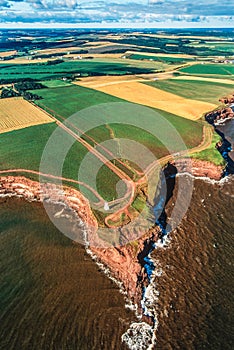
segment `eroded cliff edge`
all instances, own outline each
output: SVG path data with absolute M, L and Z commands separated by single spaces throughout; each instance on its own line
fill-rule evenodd
M 146 232 L 142 231 L 138 238 L 116 247 L 106 247 L 96 246 L 91 244 L 89 248 L 99 261 L 105 265 L 116 279 L 121 282 L 123 290 L 125 290 L 129 299 L 135 304 L 140 305 L 143 289 L 148 283 L 148 276 L 145 267 L 145 259 L 152 250 L 154 244 L 161 236 L 161 232 L 160 227 L 156 225 Z M 22 176 L 2 176 L 0 179 L 0 193 L 1 197 L 8 196 L 15 196 L 22 197 L 29 201 L 49 201 L 53 203 L 64 205 L 74 211 L 84 223 L 89 231 L 89 238 L 97 232 L 98 224 L 93 214 L 88 201 L 79 191 L 69 187 L 63 187 L 63 195 L 61 195 L 56 185 L 49 183 L 42 184 L 43 188 L 38 182 L 29 179 Z M 205 177 L 218 180 L 222 177 L 223 168 L 215 166 L 211 163 L 198 160 L 192 160 L 192 175 L 201 177 Z M 176 163 L 179 173 L 187 172 L 186 158 Z M 168 172 L 169 165 L 164 169 L 168 176 L 170 176 L 170 171 Z

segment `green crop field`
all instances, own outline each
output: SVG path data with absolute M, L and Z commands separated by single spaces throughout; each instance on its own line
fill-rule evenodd
M 35 90 L 44 99 L 36 101 L 38 105 L 47 111 L 52 110 L 56 116 L 60 115 L 65 118 L 66 118 L 77 112 L 89 107 L 103 103 L 110 103 L 127 102 L 116 97 L 91 89 L 75 85 L 74 86 L 49 89 L 45 89 Z M 164 111 L 159 111 L 163 117 L 171 123 L 176 129 L 182 137 L 189 148 L 193 147 L 201 141 L 202 135 L 202 127 L 200 123 L 185 119 L 174 115 Z M 155 153 L 157 156 L 158 144 L 156 143 L 156 147 L 153 146 L 155 142 L 150 135 L 146 136 L 143 130 L 141 133 L 132 127 L 133 140 L 145 142 L 148 148 L 155 148 Z M 113 126 L 115 136 L 120 137 L 132 136 L 128 126 L 124 127 Z M 95 131 L 95 139 L 99 142 L 110 137 L 108 132 L 108 137 L 106 136 L 108 131 L 104 126 L 100 129 Z M 126 112 L 128 117 L 128 122 L 135 126 L 135 117 L 129 109 L 129 114 Z M 125 122 L 125 116 L 123 116 L 123 125 Z M 116 113 L 118 110 L 118 105 L 116 105 Z M 129 106 L 126 103 L 126 111 Z
M 54 64 L 40 63 L 40 64 L 35 63 L 27 64 L 0 64 L 0 81 L 5 82 L 13 82 L 13 81 L 29 79 L 42 80 L 57 79 L 63 77 L 69 77 L 74 74 L 80 74 L 81 76 L 94 75 L 122 75 L 129 74 L 150 73 L 151 69 L 135 67 L 126 63 L 114 62 L 103 61 L 97 60 L 80 60 L 78 61 L 73 61 L 65 62 Z
M 86 108 L 103 103 L 114 102 L 120 102 L 121 100 L 113 96 L 91 89 L 75 85 L 70 85 L 72 86 L 47 89 L 33 90 L 32 92 L 42 97 L 44 99 L 36 101 L 39 106 L 45 109 L 49 108 L 49 109 L 54 111 L 57 114 L 59 114 L 66 118 L 79 111 Z
M 216 104 L 219 104 L 218 99 L 232 92 L 232 85 L 220 83 L 195 80 L 169 79 L 167 80 L 160 80 L 152 82 L 147 82 L 146 84 L 165 91 L 190 99 L 204 101 Z
M 43 124 L 45 125 L 34 126 L 2 134 L 0 134 L 0 170 L 21 169 L 25 169 L 39 171 L 42 155 L 48 140 L 57 127 L 55 124 Z M 73 144 L 69 151 L 68 151 L 63 163 L 62 177 L 77 180 L 79 167 L 83 159 L 88 152 L 86 148 L 61 129 L 59 131 L 59 136 L 61 142 L 58 141 L 60 147 L 56 147 L 53 154 L 56 154 L 56 159 L 61 159 L 60 154 L 68 141 L 72 140 Z M 110 200 L 116 195 L 115 188 L 112 188 L 112 181 L 118 182 L 119 178 L 117 180 L 113 173 L 111 177 L 109 168 L 104 171 L 112 180 L 109 188 L 107 181 L 105 188 L 102 189 L 103 196 L 111 195 Z M 55 160 L 48 164 L 48 168 L 43 172 L 61 177 L 56 168 L 57 161 Z M 82 190 L 86 193 L 88 198 L 92 198 L 95 202 L 96 199 L 88 189 L 82 187 Z M 92 164 L 90 164 L 90 173 L 87 173 L 86 179 L 88 184 L 90 181 L 89 177 L 92 172 Z M 29 177 L 38 180 L 37 176 L 33 175 Z M 79 186 L 71 183 L 72 186 L 80 188 Z M 29 176 L 29 174 L 24 174 L 22 175 Z
M 222 75 L 226 76 L 224 77 L 234 75 L 234 65 L 228 64 L 197 64 L 189 66 L 180 69 L 180 72 L 186 73 L 194 75 Z

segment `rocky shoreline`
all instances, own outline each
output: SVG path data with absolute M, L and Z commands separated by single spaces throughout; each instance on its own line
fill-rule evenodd
M 148 256 L 154 242 L 157 242 L 160 236 L 160 230 L 157 225 L 146 233 L 144 231 L 141 237 L 134 241 L 118 247 L 97 247 L 90 245 L 91 252 L 96 255 L 98 260 L 108 267 L 115 278 L 122 282 L 124 289 L 127 293 L 129 298 L 136 304 L 140 305 L 143 287 L 147 285 L 148 281 L 148 277 L 143 264 L 144 257 Z M 39 183 L 22 176 L 2 176 L 0 179 L 0 196 L 16 196 L 21 197 L 29 201 L 38 201 L 42 202 L 49 199 L 51 203 L 62 204 L 67 206 L 74 211 L 85 224 L 95 230 L 98 226 L 97 222 L 92 212 L 88 201 L 79 191 L 69 187 L 63 187 L 64 194 L 60 195 L 55 184 L 47 183 L 43 184 L 43 189 Z M 211 163 L 192 159 L 192 175 L 196 177 L 204 177 L 216 180 L 220 180 L 224 169 L 220 166 L 216 166 Z M 190 159 L 184 159 L 176 163 L 178 170 L 178 174 L 182 174 L 187 172 L 187 163 Z
M 152 286 L 154 277 L 157 273 L 157 266 L 150 256 L 156 244 L 162 239 L 163 235 L 160 226 L 155 224 L 151 229 L 146 232 L 143 229 L 142 236 L 133 241 L 119 246 L 101 247 L 90 244 L 90 242 L 95 241 L 98 224 L 93 214 L 88 201 L 78 190 L 65 186 L 61 189 L 56 184 L 46 183 L 41 184 L 22 176 L 2 176 L 0 179 L 0 198 L 15 196 L 23 198 L 29 201 L 48 202 L 61 205 L 71 209 L 84 224 L 85 239 L 83 241 L 87 252 L 104 272 L 119 286 L 120 290 L 125 295 L 126 306 L 130 307 L 136 314 L 140 322 L 132 324 L 128 331 L 123 335 L 122 340 L 127 344 L 133 342 L 140 345 L 135 349 L 141 349 L 142 343 L 140 340 L 143 333 L 144 342 L 153 348 L 155 341 L 155 332 L 158 326 L 157 314 L 153 307 L 158 298 L 157 290 Z M 192 176 L 215 180 L 221 180 L 223 173 L 223 168 L 215 165 L 211 163 L 193 159 L 183 159 L 176 163 L 177 175 L 187 174 L 187 162 L 192 160 Z M 164 169 L 164 173 L 166 177 L 170 177 L 170 169 L 175 168 L 172 164 L 168 164 Z M 153 265 L 152 270 L 152 276 L 149 275 L 146 265 L 150 263 Z M 134 333 L 133 340 L 131 334 Z
M 190 162 L 191 166 L 191 175 L 195 177 L 200 177 L 218 181 L 222 178 L 224 170 L 224 166 L 219 165 L 219 166 L 207 161 L 191 158 L 184 158 L 176 161 L 176 167 L 179 175 L 180 174 L 185 174 L 188 170 L 189 166 L 188 165 Z
M 62 190 L 55 185 L 56 184 L 48 183 L 40 184 L 39 182 L 31 180 L 23 176 L 0 176 L 0 197 L 9 197 L 14 196 L 21 197 L 29 201 L 35 201 L 42 202 L 48 200 L 52 203 L 61 203 L 66 206 L 73 210 L 79 214 L 79 218 L 85 223 L 91 227 L 97 228 L 97 222 L 92 212 L 88 201 L 79 191 L 74 189 L 70 187 L 64 186 Z
M 222 103 L 226 105 L 224 108 L 220 108 L 211 112 L 207 113 L 205 118 L 207 122 L 215 126 L 221 125 L 227 121 L 233 119 L 234 117 L 234 94 L 231 95 L 218 100 Z

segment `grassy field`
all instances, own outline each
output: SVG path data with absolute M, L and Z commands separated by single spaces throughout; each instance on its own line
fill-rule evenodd
M 231 85 L 214 82 L 203 81 L 195 80 L 169 79 L 167 80 L 160 80 L 152 82 L 147 82 L 146 84 L 154 87 L 189 99 L 203 101 L 218 104 L 218 99 L 232 92 L 232 87 Z
M 224 75 L 226 79 L 227 77 L 225 76 L 230 76 L 234 75 L 234 65 L 228 64 L 197 64 L 189 66 L 180 69 L 180 72 L 197 75 Z
M 31 127 L 6 133 L 0 135 L 0 170 L 17 169 L 25 169 L 39 171 L 42 154 L 49 138 L 57 127 L 55 123 L 51 124 L 45 124 Z M 64 160 L 63 167 L 62 176 L 66 178 L 77 180 L 77 177 L 79 166 L 82 160 L 87 153 L 87 149 L 78 142 L 73 142 L 72 146 L 68 152 Z M 60 128 L 59 135 L 61 142 L 57 141 L 61 147 L 56 147 L 54 154 L 56 153 L 56 159 L 61 159 L 60 154 L 68 141 L 70 140 L 74 141 L 73 138 Z M 56 169 L 56 160 L 52 160 L 45 172 L 52 175 L 61 176 Z M 82 187 L 82 190 L 86 191 L 87 197 L 95 199 L 89 191 Z M 30 175 L 31 178 L 38 180 L 36 175 Z M 104 196 L 108 190 L 108 185 L 106 192 L 104 187 L 103 192 Z M 89 173 L 87 173 L 87 184 L 89 181 Z M 92 163 L 89 168 L 92 172 Z M 73 183 L 72 186 L 80 188 Z M 112 196 L 115 191 L 111 189 Z M 25 176 L 29 176 L 29 174 L 24 174 Z
M 33 170 L 38 170 L 42 153 L 48 139 L 56 127 L 55 123 L 36 126 L 32 126 L 25 129 L 17 130 L 10 132 L 5 133 L 0 135 L 0 166 L 1 170 L 11 169 L 18 168 L 23 168 Z
M 18 80 L 33 79 L 38 80 L 57 79 L 63 77 L 69 77 L 74 74 L 78 74 L 82 76 L 93 75 L 120 75 L 129 74 L 150 73 L 151 69 L 135 67 L 124 62 L 112 62 L 97 60 L 80 60 L 78 61 L 74 61 L 64 62 L 56 64 L 50 64 L 44 63 L 40 64 L 36 63 L 26 64 L 0 64 L 0 81 L 4 81 L 11 82 Z
M 45 86 L 49 88 L 53 88 L 62 87 L 69 86 L 72 84 L 67 81 L 59 80 L 60 79 L 56 79 L 54 80 L 41 81 L 41 84 L 42 82 L 43 86 Z
M 193 158 L 195 158 L 200 160 L 209 161 L 215 164 L 216 165 L 221 165 L 221 166 L 225 165 L 225 162 L 222 156 L 218 150 L 216 149 L 216 145 L 220 140 L 220 136 L 215 132 L 214 131 L 213 139 L 211 144 L 209 148 L 198 153 L 195 153 L 190 156 Z
M 120 102 L 121 100 L 113 96 L 94 90 L 75 85 L 73 85 L 66 87 L 62 87 L 47 89 L 34 90 L 33 93 L 36 93 L 44 99 L 36 101 L 37 104 L 43 108 L 48 108 L 53 110 L 56 114 L 60 114 L 64 117 L 68 117 L 77 112 L 88 107 L 96 105 L 103 103 L 116 102 Z
M 53 121 L 48 115 L 31 104 L 22 98 L 16 98 L 12 98 L 0 99 L 0 133 L 2 133 L 10 131 L 28 127 L 34 125 L 45 124 Z
M 89 107 L 103 103 L 111 103 L 126 102 L 126 101 L 99 91 L 75 85 L 64 88 L 43 89 L 37 90 L 37 93 L 44 98 L 36 103 L 43 108 L 49 108 L 54 111 L 55 115 L 59 114 L 66 118 L 77 112 Z M 173 125 L 180 134 L 189 148 L 193 147 L 201 142 L 202 134 L 202 125 L 199 123 L 181 118 L 171 113 L 162 110 L 158 111 Z M 146 136 L 142 130 L 142 133 L 132 127 L 132 133 L 128 125 L 123 128 L 121 124 L 120 124 L 113 127 L 115 136 L 120 137 L 129 137 L 133 135 L 133 139 L 145 143 L 147 147 L 154 148 L 156 153 L 159 145 L 150 135 Z M 95 130 L 90 133 L 99 142 L 110 138 L 109 132 L 107 128 L 104 126 Z M 129 115 L 126 111 L 128 118 L 128 122 L 135 126 L 135 117 L 129 110 Z M 123 116 L 123 125 L 125 122 L 125 116 Z M 118 111 L 118 105 L 116 105 L 116 111 Z M 152 120 L 152 124 L 156 121 Z

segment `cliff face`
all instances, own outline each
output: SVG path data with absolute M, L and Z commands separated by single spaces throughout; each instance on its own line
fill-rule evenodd
M 206 120 L 211 124 L 217 124 L 222 122 L 222 123 L 233 118 L 234 118 L 234 113 L 231 107 L 228 107 L 223 109 L 208 113 L 206 116 Z
M 181 174 L 185 173 L 190 169 L 189 165 L 191 162 L 191 175 L 195 176 L 196 177 L 206 177 L 217 181 L 221 179 L 222 177 L 223 171 L 223 167 L 221 166 L 217 166 L 214 164 L 210 162 L 197 159 L 193 159 L 187 158 L 189 159 L 184 158 L 186 159 L 180 159 L 176 161 L 176 167 L 179 174 Z
M 234 106 L 231 105 L 234 103 L 234 94 L 231 95 L 218 100 L 227 106 L 218 110 L 213 111 L 207 114 L 206 115 L 206 120 L 211 124 L 217 124 L 225 122 L 225 121 L 233 118 L 234 116 Z
M 8 176 L 6 177 L 0 177 L 0 195 L 9 194 L 20 196 L 31 201 L 43 201 L 48 199 L 52 202 L 65 204 L 77 213 L 79 217 L 88 227 L 92 227 L 87 237 L 90 244 L 89 248 L 92 253 L 96 255 L 97 260 L 107 266 L 113 276 L 122 283 L 123 288 L 132 302 L 140 306 L 142 295 L 143 287 L 148 285 L 148 277 L 144 266 L 145 264 L 144 258 L 148 256 L 154 244 L 160 237 L 161 233 L 160 228 L 156 226 L 146 232 L 142 232 L 142 235 L 138 234 L 136 240 L 129 231 L 128 240 L 120 246 L 112 247 L 104 247 L 92 245 L 92 239 L 96 243 L 96 232 L 98 225 L 89 205 L 88 200 L 84 198 L 80 192 L 72 188 L 65 187 L 59 192 L 57 186 L 50 183 L 41 185 L 37 182 L 33 181 L 21 176 L 18 177 Z M 202 177 L 208 177 L 217 180 L 221 179 L 222 167 L 218 167 L 211 163 L 198 160 L 192 160 L 192 175 Z M 190 159 L 182 159 L 176 162 L 177 173 L 182 173 L 187 172 L 187 163 Z M 164 172 L 169 176 L 171 167 L 168 165 Z M 62 191 L 64 194 L 59 195 Z
M 116 247 L 101 248 L 90 245 L 91 252 L 96 255 L 97 259 L 102 263 L 108 267 L 112 275 L 122 283 L 124 289 L 127 293 L 128 297 L 135 303 L 139 305 L 141 300 L 143 286 L 147 284 L 148 278 L 143 266 L 143 258 L 148 255 L 153 242 L 158 240 L 159 234 L 159 229 L 154 227 L 150 232 L 141 234 L 143 235 L 137 241 L 129 242 L 124 245 Z M 22 197 L 30 201 L 37 201 L 50 200 L 50 202 L 66 204 L 70 208 L 76 212 L 82 221 L 94 229 L 89 232 L 88 236 L 92 242 L 92 234 L 95 238 L 95 231 L 98 226 L 97 222 L 93 215 L 88 202 L 79 191 L 65 186 L 59 193 L 57 186 L 50 183 L 41 185 L 37 182 L 33 181 L 21 176 L 18 177 L 8 176 L 6 177 L 0 177 L 0 195 L 14 195 Z M 62 195 L 58 194 L 61 192 L 65 193 Z
M 219 101 L 224 104 L 230 104 L 234 103 L 234 93 L 232 94 L 229 95 L 229 96 L 221 98 Z
M 63 191 L 59 190 L 57 186 L 51 183 L 41 184 L 21 176 L 13 177 L 15 176 L 9 176 L 5 177 L 0 177 L 0 195 L 9 194 L 21 196 L 27 200 L 32 201 L 43 201 L 48 199 L 52 202 L 58 203 L 62 203 L 66 205 L 77 213 L 82 221 L 95 228 L 99 227 L 98 226 L 96 220 L 92 212 L 87 199 L 78 191 L 72 188 L 68 187 L 63 187 Z
M 142 298 L 143 287 L 148 285 L 148 278 L 144 266 L 144 258 L 147 257 L 152 248 L 153 243 L 159 239 L 160 231 L 158 227 L 155 227 L 135 241 L 130 242 L 125 245 L 121 246 L 106 248 L 99 248 L 91 247 L 92 252 L 108 267 L 115 278 L 122 282 L 124 289 L 127 293 L 128 296 L 134 303 L 139 305 Z

